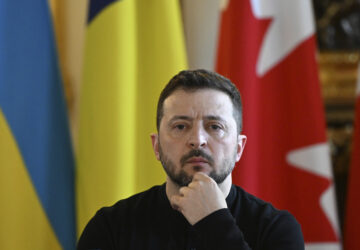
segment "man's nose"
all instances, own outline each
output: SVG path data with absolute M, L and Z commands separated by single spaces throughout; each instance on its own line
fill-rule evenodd
M 204 147 L 207 145 L 207 137 L 206 132 L 201 126 L 192 128 L 192 130 L 189 136 L 188 142 L 188 146 L 196 149 Z

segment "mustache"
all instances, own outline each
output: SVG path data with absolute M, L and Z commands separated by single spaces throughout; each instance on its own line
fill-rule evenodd
M 181 157 L 180 162 L 183 167 L 186 163 L 186 161 L 193 157 L 201 157 L 207 160 L 210 165 L 213 165 L 214 161 L 212 157 L 203 151 L 198 149 L 196 150 L 192 150 L 188 153 L 185 155 Z

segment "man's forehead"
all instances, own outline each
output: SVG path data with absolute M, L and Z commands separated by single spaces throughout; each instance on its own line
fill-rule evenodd
M 194 89 L 196 90 L 191 89 L 187 90 L 181 89 L 177 89 L 164 100 L 164 104 L 170 103 L 176 100 L 177 101 L 186 100 L 195 102 L 198 100 L 195 98 L 199 98 L 214 97 L 211 99 L 215 104 L 217 100 L 222 101 L 226 100 L 230 102 L 228 103 L 232 103 L 228 95 L 220 90 L 208 88 L 202 88 L 200 89 Z
M 232 114 L 233 106 L 231 101 L 228 95 L 218 90 L 210 89 L 201 89 L 193 91 L 187 91 L 180 89 L 173 92 L 164 102 L 164 115 L 177 116 L 185 116 L 200 115 L 207 118 L 214 117 L 222 117 L 223 115 Z

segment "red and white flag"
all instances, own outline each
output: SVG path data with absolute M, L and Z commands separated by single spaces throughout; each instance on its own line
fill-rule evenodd
M 344 235 L 344 246 L 346 250 L 356 250 L 360 249 L 360 218 L 359 214 L 360 208 L 360 65 L 359 65 L 356 102 L 356 108 L 355 127 L 353 139 L 352 157 L 351 164 L 348 177 L 348 185 L 347 200 L 345 220 Z
M 330 250 L 341 249 L 330 158 L 330 151 L 327 143 L 324 111 L 321 97 L 315 53 L 316 48 L 311 0 L 224 0 L 220 27 L 217 63 L 217 71 L 231 79 L 240 88 L 244 106 L 244 133 L 248 138 L 244 154 L 233 174 L 234 183 L 243 187 L 248 191 L 272 203 L 279 208 L 289 210 L 301 224 L 307 249 L 319 249 Z

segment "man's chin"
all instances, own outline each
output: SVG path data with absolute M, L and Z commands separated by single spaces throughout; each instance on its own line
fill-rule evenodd
M 200 166 L 196 165 L 192 167 L 193 173 L 194 174 L 198 172 L 201 172 L 208 175 L 210 174 L 210 171 L 202 166 Z
M 200 164 L 199 165 L 191 164 L 192 165 L 187 165 L 183 167 L 183 172 L 187 174 L 186 175 L 191 177 L 192 180 L 193 175 L 194 175 L 199 172 L 201 172 L 209 176 L 214 171 L 208 165 Z M 213 174 L 215 174 L 214 172 Z
M 175 176 L 169 176 L 171 180 L 175 183 L 180 187 L 187 186 L 192 182 L 194 174 L 198 173 L 196 172 L 201 172 L 207 175 L 216 181 L 218 184 L 223 182 L 224 180 L 224 178 L 217 176 L 212 170 L 212 172 L 199 166 L 200 167 L 194 166 L 191 170 L 187 171 L 188 172 L 183 171 Z
M 192 181 L 193 177 L 192 175 L 188 175 L 187 173 L 183 172 L 176 175 L 168 175 L 172 182 L 176 184 L 180 187 L 188 186 Z

